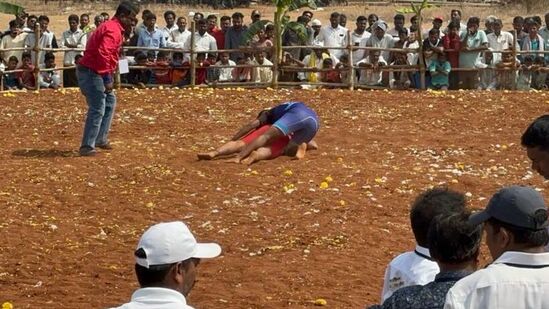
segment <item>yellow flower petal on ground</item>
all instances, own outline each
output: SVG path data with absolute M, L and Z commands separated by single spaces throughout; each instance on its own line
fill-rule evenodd
M 324 181 L 320 183 L 320 189 L 327 189 L 329 186 L 328 182 Z
M 330 176 L 327 176 L 325 179 L 326 182 L 332 182 L 333 180 L 334 179 Z
M 327 305 L 327 301 L 325 299 L 319 298 L 320 299 L 316 299 L 314 302 L 314 305 L 319 306 L 325 306 Z
M 293 174 L 293 172 L 291 170 L 287 169 L 282 173 L 286 176 L 292 176 Z
M 4 302 L 2 305 L 2 309 L 13 309 L 13 304 L 9 302 Z

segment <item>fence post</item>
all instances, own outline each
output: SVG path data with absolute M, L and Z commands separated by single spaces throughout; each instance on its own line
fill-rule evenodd
M 517 83 L 517 77 L 516 79 L 517 73 L 516 63 L 517 55 L 517 42 L 518 36 L 517 38 L 518 33 L 516 33 L 516 30 L 512 32 L 513 36 L 513 43 L 512 52 L 513 60 L 512 75 L 515 78 L 512 78 L 512 90 L 516 90 Z
M 278 87 L 279 70 L 280 60 L 279 50 L 281 50 L 282 56 L 284 60 L 284 51 L 282 50 L 282 46 L 278 46 L 279 42 L 278 35 L 282 35 L 279 32 L 279 26 L 275 24 L 275 31 L 272 49 L 273 49 L 273 54 L 272 52 L 273 58 L 272 57 L 273 68 L 273 72 L 272 85 L 271 83 L 272 88 L 277 89 Z M 275 19 L 276 21 L 276 16 Z
M 196 25 L 194 19 L 191 23 L 191 27 L 190 48 L 190 55 L 191 73 L 190 77 L 191 79 L 190 83 L 192 87 L 194 87 L 196 83 L 196 71 L 195 50 L 195 39 Z
M 40 74 L 39 63 L 40 65 L 40 54 L 39 52 L 40 48 L 39 44 L 40 38 L 40 26 L 38 22 L 37 24 L 36 22 L 34 31 L 35 37 L 35 44 L 33 49 L 35 53 L 35 61 L 34 65 L 35 65 L 34 71 L 35 75 L 35 80 L 36 90 L 40 90 L 39 76 Z
M 351 31 L 348 31 L 347 38 L 348 51 L 349 51 L 348 59 L 349 63 L 349 70 L 348 75 L 349 73 L 349 90 L 354 90 L 354 78 L 355 72 L 353 64 L 353 50 L 352 39 L 352 35 Z
M 421 90 L 425 90 L 426 88 L 426 81 L 425 74 L 426 70 L 425 65 L 425 61 L 423 51 L 423 44 L 420 44 L 419 49 L 419 62 L 420 66 L 419 70 L 420 76 L 420 86 Z

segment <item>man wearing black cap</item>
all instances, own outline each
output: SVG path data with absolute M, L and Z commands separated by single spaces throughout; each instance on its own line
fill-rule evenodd
M 486 209 L 470 217 L 469 222 L 473 224 L 485 224 L 487 246 L 494 261 L 487 267 L 472 274 L 457 282 L 448 292 L 444 308 L 448 309 L 459 308 L 549 308 L 549 253 L 544 252 L 544 247 L 549 241 L 549 234 L 547 228 L 549 226 L 547 208 L 540 193 L 530 187 L 510 186 L 500 190 L 491 198 Z

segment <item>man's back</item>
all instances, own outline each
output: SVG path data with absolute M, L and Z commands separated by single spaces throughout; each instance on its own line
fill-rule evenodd
M 130 302 L 118 307 L 111 309 L 194 309 L 187 305 L 185 298 L 182 294 L 177 291 L 171 289 L 163 288 L 150 287 L 148 288 L 143 288 L 136 290 L 133 294 Z
M 500 309 L 507 308 L 519 309 L 524 308 L 549 308 L 549 253 L 541 253 L 533 254 L 529 253 L 508 251 L 503 254 L 491 265 L 457 282 L 448 293 L 444 308 L 484 308 L 496 308 Z

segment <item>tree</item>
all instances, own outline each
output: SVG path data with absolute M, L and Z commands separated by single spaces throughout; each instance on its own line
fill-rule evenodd
M 24 11 L 24 8 L 21 6 L 6 2 L 0 2 L 0 12 L 3 13 L 7 14 L 16 15 Z

